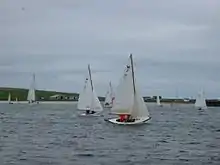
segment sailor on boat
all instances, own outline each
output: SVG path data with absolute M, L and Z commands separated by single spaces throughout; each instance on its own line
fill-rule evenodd
M 117 122 L 135 122 L 135 119 L 132 119 L 131 115 L 125 115 L 123 114 L 118 116 L 121 118 L 117 119 Z
M 109 106 L 109 103 L 105 103 L 105 106 Z
M 93 110 L 89 110 L 91 109 L 87 108 L 86 113 L 86 115 L 93 114 L 97 113 Z

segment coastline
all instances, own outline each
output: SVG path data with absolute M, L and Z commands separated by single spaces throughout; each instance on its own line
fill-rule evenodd
M 77 104 L 77 101 L 40 101 L 39 104 Z M 26 101 L 20 101 L 16 102 L 14 101 L 10 101 L 14 104 L 28 104 L 28 102 Z M 0 104 L 8 104 L 8 101 L 0 101 Z

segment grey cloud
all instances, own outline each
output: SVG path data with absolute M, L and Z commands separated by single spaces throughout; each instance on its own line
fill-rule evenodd
M 62 91 L 80 91 L 86 72 L 87 64 L 90 63 L 92 68 L 95 85 L 98 94 L 104 95 L 108 81 L 112 80 L 114 86 L 116 86 L 126 63 L 129 53 L 133 53 L 137 69 L 137 78 L 142 94 L 147 95 L 159 92 L 163 95 L 170 96 L 174 96 L 177 87 L 180 94 L 184 96 L 194 96 L 199 88 L 204 87 L 206 92 L 209 97 L 216 97 L 220 94 L 217 92 L 220 88 L 218 84 L 219 80 L 217 74 L 219 70 L 218 64 L 220 60 L 219 54 L 220 50 L 218 43 L 220 39 L 219 26 L 220 25 L 218 9 L 220 5 L 220 1 L 194 0 L 195 1 L 187 0 L 183 1 L 171 0 L 164 1 L 154 0 L 136 0 L 138 1 L 126 0 L 119 1 L 113 0 L 105 1 L 97 0 L 93 1 L 85 0 L 65 0 L 61 1 L 55 0 L 41 0 L 37 1 L 25 0 L 11 1 L 13 0 L 6 0 L 0 7 L 0 66 L 1 86 L 11 86 L 28 87 L 29 80 L 31 72 L 36 72 L 38 87 L 42 89 L 50 89 Z

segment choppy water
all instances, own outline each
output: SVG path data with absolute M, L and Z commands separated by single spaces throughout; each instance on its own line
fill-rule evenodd
M 192 105 L 182 105 L 171 107 L 167 105 L 163 107 L 157 107 L 151 104 L 149 108 L 152 118 L 149 124 L 138 126 L 116 126 L 104 121 L 102 117 L 98 118 L 89 118 L 77 117 L 76 105 L 52 104 L 44 104 L 35 106 L 23 105 L 16 105 L 0 104 L 0 165 L 14 164 L 19 165 L 46 165 L 50 164 L 55 165 L 141 165 L 151 164 L 153 165 L 180 164 L 189 164 L 196 165 L 211 164 L 220 165 L 220 108 L 210 108 L 205 111 L 198 111 L 194 109 Z

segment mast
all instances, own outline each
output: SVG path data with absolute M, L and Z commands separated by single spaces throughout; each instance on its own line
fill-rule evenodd
M 135 83 L 134 77 L 134 73 L 133 60 L 132 54 L 130 54 L 131 65 L 132 71 L 132 78 L 133 84 L 134 96 L 136 94 Z
M 110 93 L 111 98 L 112 96 L 112 89 L 111 80 L 109 83 L 110 88 L 110 92 L 109 90 Z
M 90 81 L 91 87 L 93 92 L 93 84 L 92 80 L 91 73 L 90 65 L 88 63 L 88 68 Z
M 94 95 L 93 90 L 94 90 L 93 85 L 91 74 L 90 64 L 88 64 L 88 68 L 90 81 L 92 91 L 91 95 L 92 94 L 91 98 L 92 96 L 91 107 L 90 106 L 91 110 L 94 110 L 94 106 L 93 108 L 94 104 L 94 100 L 93 93 Z

